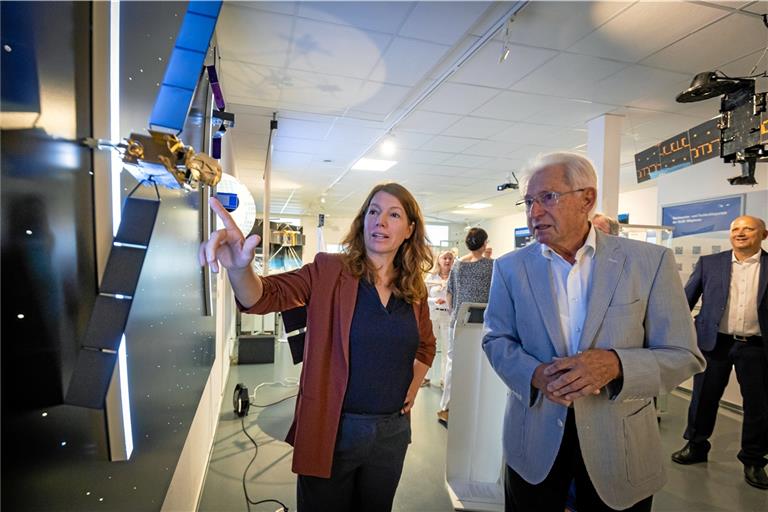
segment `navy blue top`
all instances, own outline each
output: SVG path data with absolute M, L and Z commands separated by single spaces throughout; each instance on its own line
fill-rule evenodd
M 391 295 L 386 308 L 382 304 L 375 286 L 361 278 L 358 288 L 357 299 L 350 331 L 349 377 L 342 412 L 363 414 L 390 414 L 399 411 L 403 406 L 413 375 L 413 365 L 419 342 L 419 333 L 412 305 L 401 299 Z

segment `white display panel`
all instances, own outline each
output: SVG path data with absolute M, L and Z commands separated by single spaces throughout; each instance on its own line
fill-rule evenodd
M 508 390 L 490 365 L 481 347 L 483 324 L 482 314 L 487 304 L 463 303 L 459 309 L 455 331 L 455 343 L 452 374 L 452 385 L 446 461 L 446 486 L 455 510 L 500 511 L 504 509 L 504 498 L 502 472 L 504 466 L 502 445 L 503 419 Z

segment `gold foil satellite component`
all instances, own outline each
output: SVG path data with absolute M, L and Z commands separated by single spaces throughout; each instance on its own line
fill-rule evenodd
M 191 146 L 187 146 L 175 135 L 150 131 L 150 135 L 132 133 L 125 143 L 125 150 L 122 156 L 124 166 L 138 181 L 152 181 L 162 186 L 173 189 L 181 188 L 191 190 L 197 188 L 198 183 L 213 187 L 221 181 L 222 170 L 218 161 L 203 153 L 196 153 Z

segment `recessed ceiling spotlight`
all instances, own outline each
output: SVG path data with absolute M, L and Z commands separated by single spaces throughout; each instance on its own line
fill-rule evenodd
M 379 148 L 382 155 L 389 157 L 394 155 L 397 151 L 397 147 L 393 136 L 389 135 L 384 139 Z

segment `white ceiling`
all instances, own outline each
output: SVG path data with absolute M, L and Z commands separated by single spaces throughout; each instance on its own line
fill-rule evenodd
M 372 185 L 385 180 L 401 182 L 416 195 L 427 215 L 455 221 L 515 212 L 516 192 L 497 193 L 495 187 L 537 153 L 559 149 L 584 151 L 587 141 L 586 122 L 608 112 L 623 115 L 621 189 L 638 188 L 634 174 L 634 153 L 718 114 L 718 100 L 681 105 L 673 100 L 697 72 L 719 69 L 731 75 L 749 74 L 768 44 L 768 30 L 756 14 L 768 13 L 768 2 L 530 2 L 509 27 L 510 58 L 499 64 L 505 37 L 503 27 L 452 74 L 457 61 L 513 4 L 480 2 L 225 2 L 218 24 L 219 75 L 229 110 L 236 114 L 237 126 L 228 133 L 234 149 L 237 175 L 261 202 L 269 120 L 276 111 L 280 126 L 274 141 L 272 213 L 352 215 Z M 348 170 L 359 156 L 376 156 L 376 147 L 390 128 L 398 147 L 396 166 L 383 173 Z M 469 202 L 488 202 L 494 208 L 476 213 L 452 213 Z M 442 76 L 446 78 L 402 120 L 403 113 Z M 759 79 L 758 90 L 766 90 L 766 79 Z M 768 58 L 763 59 L 757 71 L 765 71 Z

